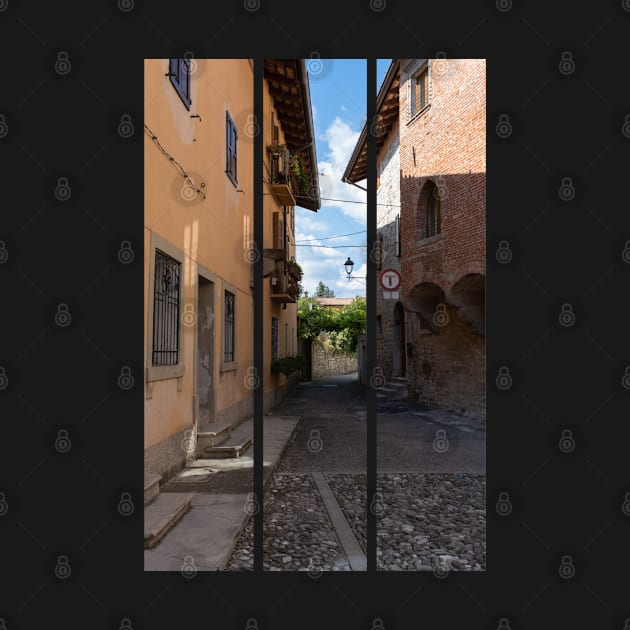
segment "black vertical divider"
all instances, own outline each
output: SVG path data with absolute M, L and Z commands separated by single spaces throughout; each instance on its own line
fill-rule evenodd
M 374 133 L 374 125 L 376 110 L 376 59 L 367 58 L 367 93 L 366 97 L 367 115 L 367 235 L 367 242 L 366 315 L 367 374 L 366 393 L 367 417 L 367 562 L 368 572 L 374 572 L 376 568 L 376 485 L 377 439 L 376 391 L 372 386 L 372 376 L 376 361 L 376 265 L 371 251 L 376 240 L 376 141 Z
M 263 370 L 263 191 L 263 58 L 255 58 L 254 63 L 254 110 L 255 124 L 254 147 L 254 236 L 256 256 L 254 258 L 254 328 L 253 332 L 254 346 L 254 371 L 255 377 L 254 400 L 254 494 L 255 498 L 254 521 L 254 571 L 259 574 L 263 569 L 263 399 L 264 395 Z

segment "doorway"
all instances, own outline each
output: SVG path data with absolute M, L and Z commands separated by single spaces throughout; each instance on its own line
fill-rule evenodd
M 405 328 L 405 312 L 401 303 L 397 302 L 394 309 L 393 330 L 393 376 L 405 377 L 406 373 L 406 351 Z
M 196 379 L 197 399 L 197 425 L 198 431 L 215 419 L 214 351 L 214 332 L 215 328 L 214 297 L 214 283 L 199 274 L 197 288 L 197 375 Z

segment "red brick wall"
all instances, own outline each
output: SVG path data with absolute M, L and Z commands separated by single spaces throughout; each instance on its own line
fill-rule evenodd
M 408 75 L 405 71 L 407 60 L 401 60 L 400 116 L 401 232 L 402 253 L 401 264 L 403 305 L 410 307 L 408 297 L 414 286 L 429 282 L 441 287 L 449 304 L 453 285 L 465 275 L 475 273 L 485 275 L 486 223 L 485 143 L 486 127 L 485 60 L 449 60 L 429 60 L 429 107 L 410 122 L 408 114 Z M 408 361 L 409 373 L 418 398 L 437 405 L 478 414 L 484 413 L 485 359 L 484 338 L 472 333 L 467 322 L 460 322 L 455 307 L 449 307 L 451 324 L 438 333 L 419 335 L 419 317 L 413 312 L 407 312 L 407 337 L 416 350 Z M 440 192 L 440 234 L 425 239 L 421 188 L 430 179 Z M 432 347 L 433 377 L 429 379 L 421 367 L 422 348 Z

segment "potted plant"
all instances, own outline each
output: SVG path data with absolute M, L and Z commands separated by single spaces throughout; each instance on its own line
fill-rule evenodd
M 307 195 L 310 179 L 306 171 L 306 166 L 304 160 L 301 155 L 295 154 L 292 158 L 291 169 L 291 173 L 295 181 L 298 192 L 301 195 Z
M 297 281 L 301 281 L 303 272 L 301 267 L 295 259 L 291 259 L 291 260 L 287 262 L 287 268 L 290 275 Z
M 273 143 L 268 146 L 268 151 L 273 155 L 281 155 L 286 148 L 286 144 Z
M 272 360 L 271 369 L 272 373 L 277 374 L 281 373 L 288 377 L 289 377 L 300 370 L 305 366 L 305 358 L 301 355 L 293 355 Z

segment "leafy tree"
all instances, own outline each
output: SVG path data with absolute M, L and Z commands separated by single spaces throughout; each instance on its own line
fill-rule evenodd
M 316 297 L 335 297 L 334 291 L 332 290 L 320 280 L 315 293 Z
M 365 298 L 357 297 L 348 305 L 342 308 L 321 307 L 313 297 L 303 298 L 298 299 L 298 336 L 304 340 L 317 341 L 323 333 L 325 347 L 334 352 L 349 353 L 356 352 L 358 335 L 365 332 L 366 306 Z

